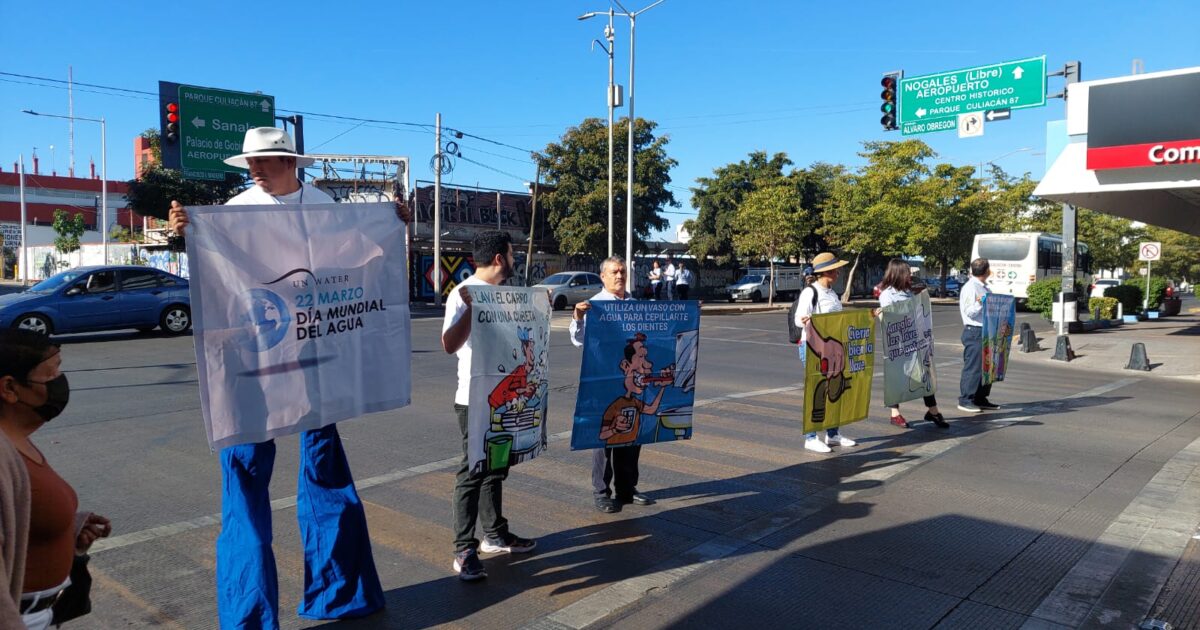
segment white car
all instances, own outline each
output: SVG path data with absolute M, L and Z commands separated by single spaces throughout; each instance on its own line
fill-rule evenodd
M 596 273 L 577 271 L 568 271 L 554 274 L 546 278 L 534 287 L 549 291 L 551 305 L 556 310 L 562 310 L 570 306 L 589 299 L 601 291 L 603 287 L 600 277 Z
M 1115 279 L 1096 279 L 1091 289 L 1090 297 L 1104 297 L 1104 292 L 1107 288 L 1120 285 L 1122 281 Z

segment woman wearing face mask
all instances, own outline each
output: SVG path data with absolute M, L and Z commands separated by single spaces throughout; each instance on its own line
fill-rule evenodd
M 31 504 L 24 580 L 20 606 L 22 619 L 29 630 L 41 630 L 49 626 L 53 618 L 52 605 L 67 586 L 75 554 L 84 554 L 96 539 L 108 536 L 111 528 L 107 518 L 87 512 L 77 513 L 78 499 L 72 487 L 58 475 L 30 438 L 33 433 L 63 412 L 68 402 L 70 390 L 67 378 L 61 371 L 61 352 L 46 337 L 29 331 L 9 329 L 0 331 L 0 429 L 20 454 L 29 475 Z

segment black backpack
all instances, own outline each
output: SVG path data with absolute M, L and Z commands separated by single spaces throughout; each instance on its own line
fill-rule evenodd
M 815 288 L 809 285 L 800 293 L 789 308 L 787 313 L 788 321 L 789 339 L 790 343 L 799 343 L 803 332 L 803 328 L 796 326 L 795 320 L 801 298 L 805 290 L 812 289 L 812 302 L 813 312 L 815 313 L 817 308 L 818 298 L 817 292 Z

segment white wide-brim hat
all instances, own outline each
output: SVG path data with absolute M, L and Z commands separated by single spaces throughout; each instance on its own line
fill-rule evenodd
M 239 168 L 248 169 L 247 157 L 267 157 L 271 156 L 292 157 L 296 159 L 298 167 L 312 166 L 314 159 L 298 154 L 291 136 L 285 131 L 274 127 L 259 127 L 247 130 L 243 145 L 243 153 L 232 156 L 224 160 L 226 164 Z

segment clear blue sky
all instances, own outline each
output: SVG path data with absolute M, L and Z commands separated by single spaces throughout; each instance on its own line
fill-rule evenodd
M 77 82 L 156 92 L 158 80 L 274 94 L 279 109 L 431 124 L 440 110 L 445 125 L 522 148 L 540 149 L 587 116 L 605 117 L 606 56 L 588 42 L 602 36 L 603 20 L 576 21 L 579 13 L 608 9 L 605 0 L 523 0 L 516 2 L 295 2 L 267 5 L 219 0 L 205 3 L 91 2 L 7 2 L 0 33 L 5 49 L 0 71 L 65 80 L 70 64 Z M 679 165 L 672 173 L 674 192 L 683 207 L 668 215 L 675 224 L 693 215 L 688 189 L 697 178 L 754 150 L 785 151 L 799 166 L 824 160 L 856 165 L 861 140 L 901 139 L 899 132 L 883 133 L 878 123 L 879 79 L 883 72 L 903 68 L 908 76 L 1045 54 L 1052 70 L 1073 59 L 1082 60 L 1084 80 L 1129 74 L 1133 58 L 1142 58 L 1147 72 L 1200 65 L 1200 3 L 1194 0 L 1061 2 L 838 2 L 668 0 L 638 19 L 636 114 L 658 122 Z M 23 109 L 66 114 L 67 91 L 39 82 L 0 74 L 0 166 L 9 171 L 18 155 L 37 147 L 43 170 L 65 173 L 68 160 L 67 122 L 20 114 Z M 998 160 L 1005 170 L 1042 175 L 1046 121 L 1064 117 L 1062 100 L 1049 100 L 1047 107 L 1015 111 L 1011 121 L 990 124 L 983 138 L 959 139 L 952 131 L 922 136 L 946 161 L 973 165 L 1023 147 L 1034 148 Z M 426 129 L 338 122 L 309 115 L 305 131 L 310 151 L 410 155 L 416 178 L 431 179 L 432 134 Z M 110 178 L 127 179 L 133 176 L 132 140 L 141 130 L 159 125 L 155 97 L 76 87 L 75 115 L 108 119 Z M 535 173 L 526 153 L 466 138 L 460 143 L 464 157 L 490 168 L 459 160 L 448 182 L 519 190 Z M 101 161 L 98 125 L 76 124 L 76 173 L 85 172 L 90 155 Z M 617 21 L 617 82 L 628 84 L 628 21 Z M 1050 79 L 1050 92 L 1060 89 L 1062 79 Z M 631 10 L 650 2 L 631 0 Z

